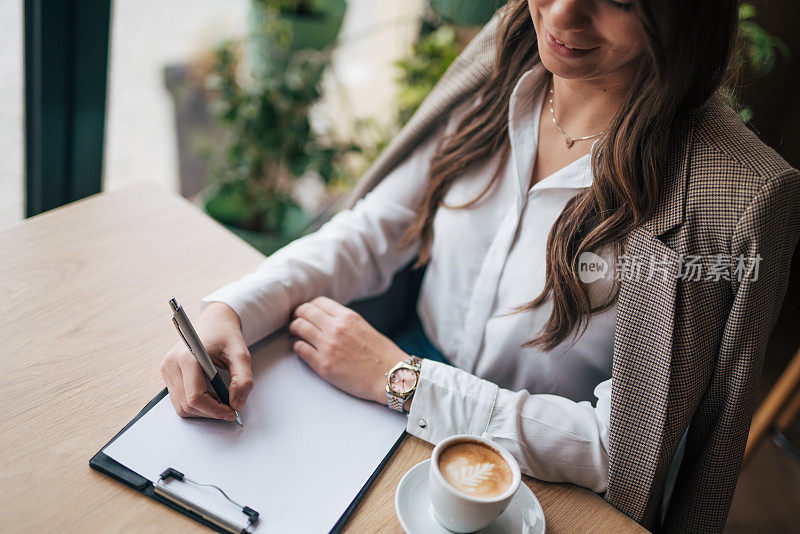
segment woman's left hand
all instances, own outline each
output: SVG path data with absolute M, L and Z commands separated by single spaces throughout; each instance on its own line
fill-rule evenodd
M 409 356 L 389 339 L 374 328 L 358 313 L 327 297 L 318 297 L 300 305 L 294 310 L 288 332 L 299 339 L 293 343 L 294 352 L 323 378 L 340 389 L 357 397 L 386 404 L 386 373 L 396 364 Z

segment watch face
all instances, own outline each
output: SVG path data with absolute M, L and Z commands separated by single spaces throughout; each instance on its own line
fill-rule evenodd
M 417 380 L 417 376 L 415 372 L 410 369 L 400 368 L 395 371 L 390 375 L 389 386 L 392 392 L 399 395 L 409 393 L 415 387 Z

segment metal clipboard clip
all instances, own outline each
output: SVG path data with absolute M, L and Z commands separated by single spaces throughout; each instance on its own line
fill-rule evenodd
M 173 468 L 168 468 L 160 474 L 159 479 L 154 485 L 154 492 L 161 497 L 195 513 L 211 523 L 233 534 L 250 534 L 254 525 L 258 522 L 259 513 L 248 506 L 241 505 L 233 500 L 220 488 L 212 484 L 199 483 L 188 478 L 182 473 Z M 165 482 L 170 478 L 197 486 L 210 487 L 215 489 L 226 499 L 240 509 L 247 519 L 247 525 L 243 527 L 195 503 L 171 489 Z

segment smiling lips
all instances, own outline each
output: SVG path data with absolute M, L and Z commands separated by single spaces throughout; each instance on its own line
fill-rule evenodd
M 581 57 L 598 47 L 586 48 L 580 48 L 571 46 L 557 39 L 551 34 L 545 30 L 546 40 L 551 49 L 552 49 L 557 53 L 565 57 Z

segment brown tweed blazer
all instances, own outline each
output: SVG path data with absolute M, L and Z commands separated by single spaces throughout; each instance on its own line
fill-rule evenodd
M 752 414 L 767 341 L 776 321 L 787 286 L 790 262 L 800 231 L 800 173 L 759 140 L 716 95 L 694 114 L 692 123 L 683 130 L 670 157 L 657 214 L 627 237 L 626 254 L 667 259 L 674 275 L 681 255 L 762 256 L 756 280 L 681 281 L 675 276 L 622 280 L 614 339 L 610 440 L 610 477 L 606 500 L 647 528 L 666 532 L 720 532 L 724 526 L 738 475 Z M 401 161 L 447 116 L 449 111 L 483 84 L 493 68 L 499 12 L 461 53 L 412 118 L 363 177 L 342 207 L 351 207 Z M 690 426 L 684 456 L 663 526 L 659 522 L 664 480 L 686 426 Z

